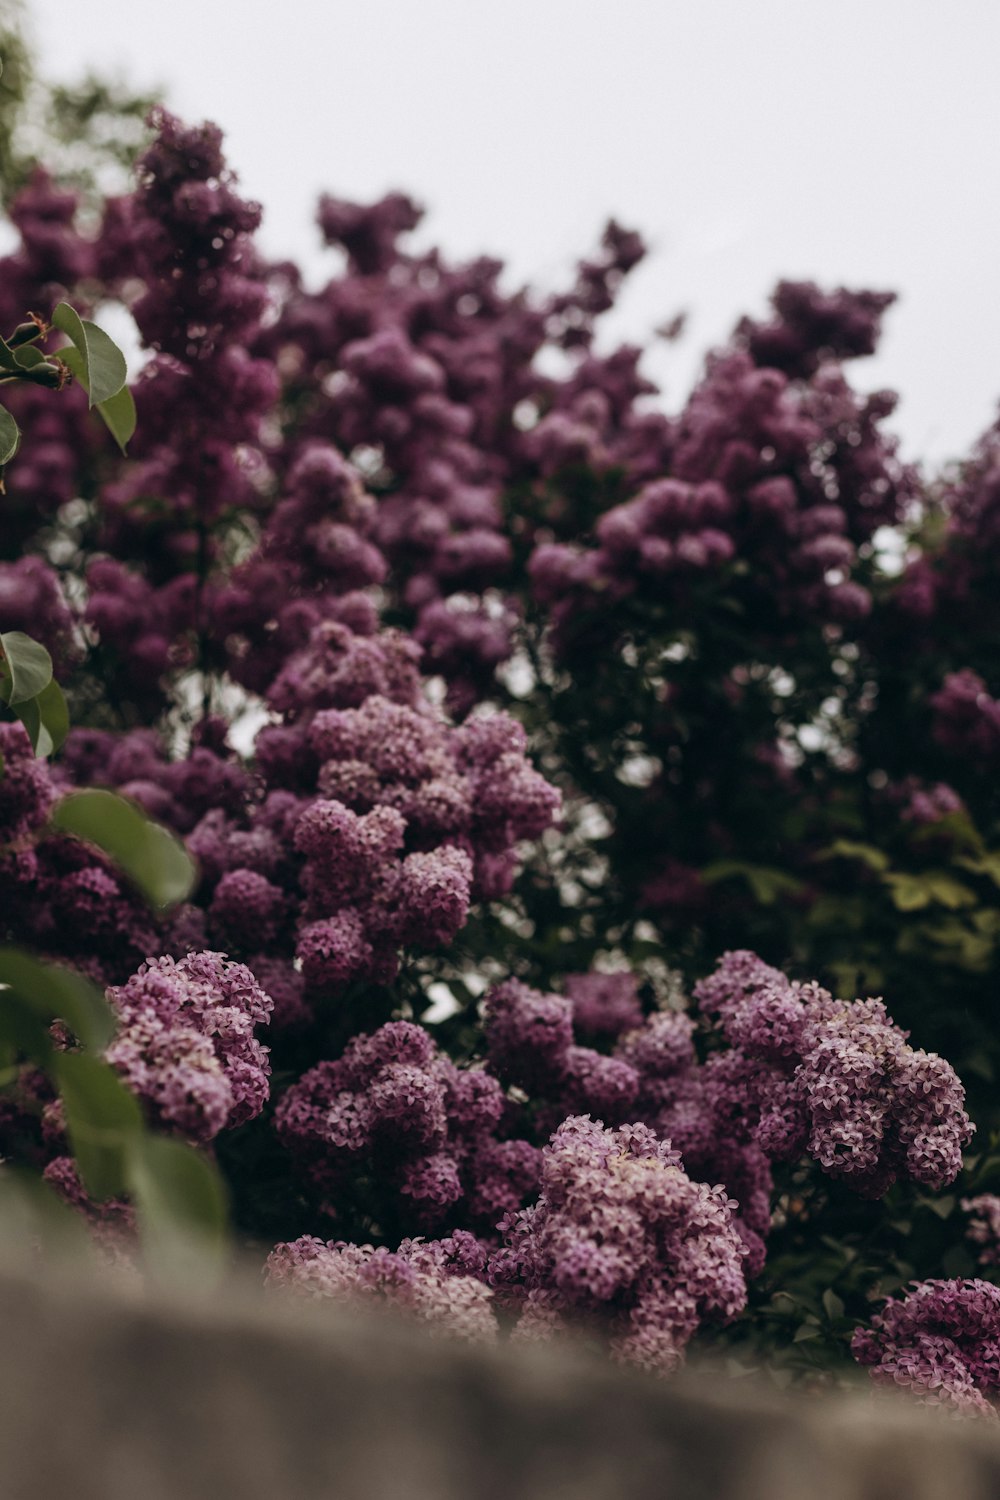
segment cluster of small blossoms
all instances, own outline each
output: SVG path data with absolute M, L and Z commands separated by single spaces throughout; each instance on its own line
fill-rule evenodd
M 961 1200 L 961 1209 L 971 1216 L 966 1232 L 967 1239 L 978 1248 L 978 1264 L 984 1267 L 997 1265 L 1000 1261 L 1000 1196 L 989 1192 Z
M 539 1105 L 536 1127 L 544 1137 L 568 1114 L 591 1113 L 614 1125 L 633 1119 L 640 1077 L 629 1063 L 575 1043 L 574 1030 L 575 999 L 539 992 L 516 980 L 508 980 L 489 991 L 484 1004 L 484 1035 L 488 1066 L 505 1085 L 513 1085 L 529 1093 Z
M 350 1306 L 381 1304 L 427 1325 L 428 1333 L 484 1342 L 496 1338 L 497 1324 L 491 1305 L 492 1292 L 480 1275 L 484 1255 L 475 1237 L 459 1230 L 453 1236 L 440 1241 L 403 1240 L 395 1251 L 304 1236 L 292 1242 L 275 1246 L 265 1265 L 267 1285 Z
M 396 193 L 368 206 L 325 198 L 318 219 L 326 242 L 346 252 L 346 271 L 317 292 L 306 292 L 293 274 L 279 287 L 280 315 L 262 331 L 256 347 L 282 369 L 285 402 L 295 418 L 297 445 L 321 437 L 358 461 L 380 499 L 372 538 L 390 565 L 393 584 L 431 658 L 450 684 L 449 705 L 464 713 L 509 650 L 517 612 L 501 594 L 515 556 L 500 502 L 505 483 L 545 483 L 561 470 L 592 461 L 605 469 L 622 465 L 639 477 L 660 467 L 668 420 L 636 409 L 637 400 L 654 388 L 636 374 L 637 350 L 620 350 L 601 358 L 591 352 L 596 319 L 610 308 L 623 278 L 645 253 L 639 235 L 610 223 L 596 256 L 581 262 L 573 289 L 544 299 L 500 290 L 501 262 L 484 259 L 449 267 L 438 254 L 411 256 L 398 243 L 422 218 L 414 202 Z M 570 369 L 562 381 L 540 374 L 532 362 L 546 344 L 568 352 Z
M 855 292 L 842 288 L 826 294 L 812 283 L 781 281 L 771 297 L 773 316 L 763 322 L 746 318 L 737 325 L 737 337 L 747 348 L 758 365 L 778 369 L 793 378 L 810 378 L 825 360 L 856 358 L 872 354 L 878 345 L 882 316 L 895 300 L 893 293 L 866 291 Z
M 296 951 L 308 983 L 322 989 L 338 989 L 354 978 L 387 979 L 394 975 L 399 947 L 434 948 L 451 942 L 466 921 L 472 901 L 504 895 L 514 879 L 517 841 L 538 836 L 556 818 L 559 794 L 528 764 L 524 731 L 505 714 L 473 719 L 453 729 L 417 696 L 418 677 L 405 643 L 392 636 L 356 637 L 343 625 L 320 626 L 309 648 L 293 657 L 271 690 L 272 703 L 286 706 L 288 724 L 261 731 L 257 759 L 271 792 L 309 793 L 293 829 L 294 848 L 304 860 L 299 877 L 301 912 Z
M 658 1011 L 618 1036 L 612 1056 L 621 1064 L 631 1068 L 636 1078 L 636 1095 L 632 1118 L 644 1122 L 681 1152 L 686 1171 L 693 1179 L 710 1184 L 723 1183 L 732 1201 L 734 1223 L 747 1253 L 746 1276 L 756 1276 L 763 1267 L 771 1214 L 772 1177 L 768 1160 L 734 1108 L 732 1063 L 726 1054 L 714 1054 L 700 1064 L 694 1044 L 695 1022 L 684 1011 Z
M 941 747 L 962 759 L 971 761 L 981 770 L 994 768 L 1000 755 L 1000 701 L 990 695 L 982 678 L 969 668 L 946 675 L 941 687 L 929 700 L 933 715 L 932 736 Z
M 417 647 L 406 637 L 361 618 L 368 635 L 333 620 L 315 627 L 306 646 L 286 660 L 268 694 L 285 719 L 260 731 L 255 747 L 256 777 L 226 747 L 224 724 L 205 719 L 186 758 L 171 762 L 159 735 L 143 729 L 120 735 L 85 729 L 70 734 L 59 775 L 64 785 L 109 785 L 138 801 L 148 813 L 183 833 L 202 870 L 196 905 L 178 914 L 162 938 L 149 937 L 139 956 L 215 946 L 234 952 L 256 969 L 262 963 L 279 993 L 280 1020 L 304 1020 L 303 985 L 315 992 L 340 991 L 354 979 L 388 981 L 395 974 L 401 947 L 435 948 L 450 942 L 465 923 L 472 902 L 504 895 L 517 870 L 517 843 L 540 834 L 556 817 L 559 795 L 529 764 L 522 727 L 505 715 L 474 717 L 455 729 L 422 697 Z
M 3 941 L 19 943 L 69 960 L 101 984 L 122 981 L 146 956 L 159 950 L 157 923 L 143 900 L 109 858 L 89 844 L 51 830 L 46 819 L 61 789 L 48 763 L 34 756 L 28 736 L 20 724 L 5 723 L 0 725 L 0 858 L 4 892 L 0 929 Z
M 995 622 L 996 606 L 994 583 L 1000 537 L 1000 435 L 994 423 L 977 443 L 971 459 L 946 482 L 939 500 L 945 523 L 944 535 L 938 547 L 910 556 L 892 601 L 905 623 L 907 636 L 942 647 L 947 635 Z
M 484 1019 L 487 1064 L 502 1081 L 527 1092 L 530 1102 L 521 1112 L 520 1127 L 527 1133 L 544 1140 L 566 1116 L 585 1112 L 611 1125 L 642 1122 L 681 1152 L 686 1170 L 693 1179 L 710 1184 L 723 1183 L 734 1202 L 734 1223 L 747 1248 L 747 1274 L 756 1275 L 764 1264 L 764 1243 L 769 1229 L 772 1180 L 766 1156 L 733 1113 L 731 1066 L 720 1069 L 718 1058 L 700 1065 L 694 1046 L 694 1021 L 684 1012 L 660 1011 L 644 1019 L 632 974 L 592 974 L 566 976 L 566 997 L 541 993 L 513 980 L 495 987 L 485 998 Z M 576 1034 L 602 1045 L 612 1044 L 611 1056 L 576 1042 Z
M 307 444 L 292 465 L 283 486 L 283 495 L 271 511 L 254 554 L 211 588 L 209 600 L 210 628 L 224 650 L 227 666 L 234 679 L 263 694 L 278 675 L 289 655 L 307 645 L 312 630 L 326 620 L 343 620 L 346 594 L 348 614 L 371 615 L 374 630 L 374 609 L 357 591 L 384 582 L 388 566 L 371 539 L 375 518 L 375 501 L 363 489 L 358 474 L 332 445 L 315 440 Z
M 52 657 L 55 670 L 61 672 L 80 655 L 73 619 L 55 570 L 39 557 L 25 556 L 12 563 L 0 563 L 0 623 L 4 631 L 22 631 L 46 647 Z
M 907 777 L 901 782 L 887 787 L 885 793 L 886 800 L 898 806 L 902 820 L 923 829 L 951 816 L 966 811 L 961 798 L 953 788 L 942 782 L 928 784 L 915 777 Z
M 147 961 L 126 983 L 107 992 L 120 1024 L 105 1056 L 145 1107 L 154 1122 L 200 1144 L 210 1141 L 224 1128 L 242 1124 L 258 1115 L 269 1097 L 269 1052 L 254 1035 L 255 1028 L 268 1020 L 273 1004 L 246 966 L 226 961 L 224 955 L 203 951 L 178 960 L 167 957 Z
M 926 1404 L 948 1406 L 964 1414 L 997 1415 L 997 1401 L 1000 1396 L 1000 1289 L 981 1279 L 920 1281 L 902 1298 L 890 1298 L 868 1327 L 855 1331 L 851 1351 L 878 1384 L 908 1389 Z
M 330 1198 L 330 1210 L 335 1213 L 338 1191 L 367 1177 L 384 1214 L 386 1202 L 419 1227 L 435 1226 L 458 1211 L 490 1232 L 504 1213 L 520 1206 L 538 1188 L 538 1151 L 527 1142 L 495 1139 L 504 1110 L 504 1095 L 496 1079 L 480 1069 L 460 1069 L 439 1052 L 426 1030 L 410 1022 L 389 1022 L 370 1035 L 355 1037 L 339 1060 L 317 1064 L 284 1094 L 275 1112 L 275 1129 L 306 1179 Z
M 964 1108 L 964 1091 L 952 1067 L 939 1056 L 911 1048 L 880 1000 L 839 1001 L 817 985 L 794 983 L 751 953 L 725 954 L 714 973 L 695 987 L 694 995 L 731 1049 L 718 1066 L 725 1071 L 723 1094 L 728 1094 L 732 1111 L 770 1159 L 793 1160 L 806 1152 L 828 1175 L 841 1179 L 863 1196 L 880 1197 L 900 1175 L 937 1191 L 955 1178 L 962 1167 L 962 1150 L 974 1132 Z
M 269 299 L 251 243 L 261 209 L 237 196 L 221 150 L 222 133 L 213 125 L 188 128 L 163 109 L 152 116 L 156 137 L 137 165 L 138 185 L 131 194 L 107 202 L 97 246 L 98 269 L 107 288 L 128 305 L 145 346 L 153 352 L 134 387 L 139 419 L 128 467 L 101 488 L 99 542 L 114 555 L 91 566 L 88 624 L 128 684 L 128 694 L 154 700 L 162 675 L 191 661 L 191 631 L 204 640 L 208 623 L 200 592 L 219 548 L 212 528 L 234 511 L 254 511 L 264 462 L 259 449 L 260 421 L 277 399 L 277 377 L 270 362 L 246 353 Z
M 243 812 L 250 799 L 252 780 L 246 768 L 225 745 L 224 726 L 209 718 L 201 723 L 186 757 L 170 761 L 163 737 L 153 729 L 138 729 L 123 733 L 90 729 L 73 729 L 53 773 L 63 787 L 100 785 L 114 789 L 138 802 L 152 817 L 187 835 L 208 814 L 225 819 Z
M 572 973 L 563 977 L 563 988 L 572 1005 L 573 1030 L 589 1041 L 611 1040 L 642 1025 L 644 1017 L 636 976 L 628 971 Z
M 79 195 L 69 189 L 56 185 L 43 167 L 37 167 L 10 206 L 9 217 L 19 236 L 20 245 L 2 260 L 0 316 L 6 329 L 19 322 L 28 308 L 56 302 L 79 282 L 94 274 L 94 246 L 76 228 Z
M 883 397 L 859 403 L 836 370 L 818 373 L 803 393 L 779 368 L 759 365 L 751 353 L 738 349 L 714 357 L 674 431 L 669 463 L 630 500 L 605 512 L 596 523 L 594 544 L 540 542 L 529 561 L 535 597 L 550 609 L 559 647 L 566 650 L 579 616 L 597 629 L 600 611 L 629 598 L 656 606 L 667 595 L 683 617 L 698 607 L 694 590 L 709 582 L 740 596 L 761 626 L 778 630 L 787 616 L 852 625 L 864 619 L 871 609 L 871 595 L 855 577 L 859 543 L 868 541 L 877 526 L 898 520 L 913 488 L 913 476 L 896 461 L 893 447 L 875 429 L 892 407 Z M 738 558 L 742 582 L 729 567 Z
M 679 1152 L 643 1125 L 627 1125 L 612 1131 L 584 1116 L 566 1118 L 543 1152 L 542 1187 L 537 1203 L 503 1221 L 504 1246 L 489 1259 L 489 1276 L 504 1301 L 519 1312 L 515 1338 L 543 1339 L 580 1320 L 601 1330 L 613 1358 L 655 1373 L 668 1374 L 682 1361 L 684 1349 L 703 1320 L 733 1318 L 745 1307 L 744 1250 L 724 1190 L 693 1182 L 685 1173 Z
M 192 572 L 183 573 L 157 587 L 140 573 L 111 557 L 98 557 L 87 568 L 88 597 L 84 618 L 93 640 L 99 645 L 101 656 L 131 700 L 154 710 L 162 700 L 161 680 L 168 671 L 188 667 L 194 658 L 191 634 L 196 622 L 196 578 Z
M 0 723 L 0 847 L 14 842 L 43 824 L 56 796 L 45 762 L 36 759 L 28 736 L 21 723 Z

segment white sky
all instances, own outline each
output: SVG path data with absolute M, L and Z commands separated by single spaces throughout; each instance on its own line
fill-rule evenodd
M 681 308 L 689 312 L 688 331 L 680 346 L 660 346 L 649 367 L 676 408 L 706 347 L 724 336 L 742 311 L 761 311 L 778 276 L 897 289 L 903 300 L 889 316 L 883 354 L 854 368 L 859 384 L 894 386 L 903 398 L 896 420 L 907 455 L 935 462 L 960 454 L 993 417 L 1000 392 L 1000 195 L 997 191 L 997 147 L 1000 140 L 1000 0 L 711 0 L 282 0 L 26 0 L 44 73 L 71 78 L 89 66 L 125 75 L 136 88 L 165 83 L 167 103 L 186 118 L 217 120 L 245 191 L 265 204 L 264 247 L 322 269 L 311 213 L 319 190 L 365 199 L 399 186 L 429 207 L 420 238 L 455 258 L 486 252 L 505 258 L 516 278 L 552 286 L 593 243 L 609 214 L 643 231 L 654 252 L 633 275 L 611 329 L 616 337 L 638 339 Z

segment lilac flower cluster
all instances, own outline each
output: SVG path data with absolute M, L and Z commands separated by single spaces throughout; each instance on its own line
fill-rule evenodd
M 597 522 L 594 545 L 541 541 L 529 561 L 535 597 L 550 609 L 559 642 L 566 646 L 575 619 L 631 598 L 654 606 L 666 594 L 682 612 L 695 608 L 695 589 L 707 583 L 744 593 L 758 621 L 794 616 L 851 625 L 863 620 L 872 607 L 867 587 L 854 576 L 858 544 L 869 539 L 877 526 L 898 520 L 913 488 L 913 476 L 895 460 L 893 447 L 876 433 L 876 424 L 892 407 L 883 397 L 859 403 L 836 371 L 818 375 L 804 394 L 778 368 L 758 366 L 750 354 L 737 350 L 715 357 L 676 428 L 667 477 L 656 477 L 625 503 L 606 511 Z M 741 585 L 729 566 L 738 558 L 746 578 Z M 844 441 L 850 430 L 858 441 Z
M 893 293 L 839 289 L 826 294 L 813 283 L 780 281 L 771 297 L 773 316 L 765 322 L 744 318 L 737 326 L 736 336 L 748 349 L 756 364 L 780 370 L 794 378 L 807 378 L 815 373 L 824 360 L 841 360 L 869 355 L 877 348 L 882 316 L 896 299 Z
M 658 1374 L 670 1373 L 681 1361 L 685 1347 L 704 1318 L 732 1319 L 745 1306 L 744 1251 L 724 1190 L 692 1182 L 684 1171 L 680 1154 L 643 1125 L 628 1125 L 612 1131 L 584 1116 L 566 1118 L 543 1153 L 542 1188 L 537 1203 L 504 1221 L 504 1247 L 491 1257 L 488 1275 L 506 1300 L 520 1311 L 515 1338 L 545 1338 L 579 1318 L 601 1329 L 613 1357 Z
M 237 759 L 221 737 L 212 738 L 219 721 L 205 720 L 185 758 L 171 761 L 163 735 L 152 729 L 138 729 L 123 733 L 91 729 L 72 730 L 54 773 L 63 785 L 98 785 L 113 788 L 141 804 L 151 816 L 170 825 L 179 832 L 188 833 L 205 817 L 225 820 L 243 812 L 250 801 L 252 781 L 244 764 Z
M 537 1187 L 538 1152 L 526 1142 L 499 1142 L 494 1137 L 504 1111 L 503 1093 L 495 1078 L 482 1070 L 460 1069 L 438 1051 L 425 1029 L 408 1022 L 390 1022 L 372 1034 L 355 1037 L 338 1061 L 318 1063 L 284 1094 L 275 1113 L 275 1129 L 307 1178 L 329 1197 L 329 1209 L 336 1214 L 338 1192 L 367 1174 L 376 1193 L 396 1195 L 396 1212 L 408 1210 L 420 1228 L 439 1224 L 461 1204 L 471 1219 L 492 1230 L 502 1214 L 524 1202 Z
M 630 1063 L 575 1044 L 573 1031 L 574 999 L 535 991 L 516 980 L 509 980 L 489 991 L 484 1004 L 484 1034 L 489 1068 L 506 1084 L 513 1084 L 546 1102 L 539 1121 L 543 1134 L 555 1128 L 566 1115 L 588 1112 L 616 1125 L 632 1118 L 640 1080 Z
M 565 993 L 571 1002 L 574 1031 L 589 1040 L 611 1040 L 642 1025 L 644 1016 L 638 993 L 638 980 L 630 971 L 596 972 L 564 975 L 563 984 Z
M 385 581 L 386 561 L 371 539 L 375 518 L 375 501 L 363 490 L 358 474 L 332 445 L 315 440 L 304 447 L 285 478 L 283 496 L 269 513 L 258 546 L 248 559 L 210 587 L 208 600 L 211 631 L 223 648 L 229 670 L 236 680 L 258 692 L 266 692 L 291 654 L 306 647 L 315 628 L 325 621 L 344 621 L 366 636 L 375 632 L 375 612 L 370 602 L 359 591 Z
M 20 723 L 0 723 L 0 846 L 14 842 L 44 823 L 55 796 L 45 763 L 36 760 L 28 735 Z
M 440 947 L 451 941 L 465 923 L 472 900 L 497 898 L 509 889 L 516 869 L 515 843 L 538 835 L 555 819 L 559 794 L 527 763 L 524 731 L 507 716 L 476 718 L 453 730 L 419 699 L 413 661 L 396 637 L 355 637 L 342 625 L 319 626 L 311 647 L 292 658 L 272 689 L 272 702 L 289 705 L 290 724 L 261 732 L 257 758 L 271 791 L 262 813 L 269 818 L 276 794 L 316 789 L 293 825 L 294 848 L 304 859 L 299 878 L 302 910 L 296 948 L 309 984 L 335 990 L 355 978 L 391 979 L 400 946 Z
M 964 1108 L 964 1091 L 952 1067 L 937 1055 L 911 1048 L 880 1000 L 838 1001 L 817 985 L 793 983 L 748 952 L 725 954 L 714 974 L 697 984 L 694 995 L 732 1050 L 724 1061 L 723 1092 L 735 1117 L 741 1117 L 759 1146 L 774 1160 L 792 1160 L 804 1152 L 814 1158 L 828 1175 L 842 1179 L 863 1196 L 880 1197 L 899 1175 L 936 1190 L 951 1182 L 962 1168 L 962 1149 L 974 1132 Z
M 346 251 L 347 271 L 316 293 L 306 293 L 294 273 L 285 282 L 278 319 L 263 330 L 256 346 L 282 368 L 288 407 L 296 412 L 301 442 L 332 439 L 345 454 L 358 457 L 380 497 L 372 538 L 388 563 L 429 658 L 450 682 L 449 705 L 463 713 L 509 651 L 516 613 L 498 592 L 510 571 L 514 547 L 504 531 L 501 486 L 592 460 L 604 467 L 625 463 L 638 474 L 657 469 L 667 422 L 661 415 L 635 411 L 636 400 L 654 388 L 636 373 L 637 350 L 621 350 L 602 358 L 591 353 L 596 319 L 611 306 L 622 280 L 645 252 L 638 234 L 611 223 L 596 256 L 581 261 L 573 288 L 543 299 L 500 291 L 501 263 L 484 259 L 453 268 L 438 255 L 410 256 L 398 242 L 422 217 L 415 203 L 397 193 L 369 206 L 324 198 L 318 217 L 326 241 Z M 571 353 L 571 370 L 562 382 L 539 374 L 532 360 L 547 343 Z
M 265 1264 L 266 1283 L 304 1295 L 349 1305 L 384 1305 L 426 1325 L 429 1333 L 476 1341 L 494 1340 L 498 1328 L 491 1306 L 492 1292 L 477 1273 L 484 1255 L 473 1236 L 458 1230 L 455 1235 L 441 1241 L 403 1240 L 396 1250 L 322 1240 L 308 1235 L 274 1248 Z
M 104 573 L 91 571 L 90 625 L 117 656 L 135 691 L 145 679 L 150 699 L 167 667 L 185 665 L 192 649 L 185 632 L 206 633 L 201 591 L 218 547 L 211 530 L 233 509 L 254 509 L 263 462 L 259 448 L 260 421 L 277 399 L 277 377 L 270 362 L 246 353 L 269 299 L 251 243 L 261 210 L 238 196 L 221 150 L 221 133 L 216 126 L 187 127 L 163 109 L 151 117 L 157 136 L 139 162 L 136 191 L 107 203 L 97 246 L 98 269 L 107 286 L 127 304 L 151 356 L 134 389 L 140 417 L 130 466 L 101 492 L 101 540 L 116 556 Z
M 2 927 L 5 940 L 23 943 L 35 949 L 69 959 L 99 983 L 118 982 L 159 946 L 157 923 L 143 900 L 109 858 L 88 843 L 52 831 L 46 820 L 61 787 L 47 762 L 35 758 L 26 732 L 19 723 L 1 723 L 0 730 L 0 862 L 4 888 Z
M 46 647 L 52 657 L 55 672 L 61 672 L 80 655 L 73 619 L 55 570 L 40 558 L 26 555 L 13 563 L 0 563 L 0 623 L 4 631 L 22 631 Z
M 268 1021 L 273 1004 L 244 965 L 227 962 L 222 954 L 202 952 L 177 960 L 167 957 L 147 961 L 124 985 L 108 990 L 108 997 L 119 1018 L 119 1028 L 105 1055 L 156 1122 L 195 1142 L 208 1142 L 224 1128 L 242 1124 L 258 1115 L 269 1097 L 269 1052 L 254 1035 L 255 1027 Z
M 955 814 L 965 812 L 964 803 L 956 791 L 947 784 L 940 782 L 927 784 L 915 777 L 907 777 L 902 782 L 886 787 L 886 798 L 899 807 L 902 820 L 923 829 L 935 824 Z
M 859 1328 L 852 1339 L 852 1352 L 877 1383 L 910 1390 L 925 1404 L 951 1407 L 963 1414 L 997 1415 L 996 1401 L 1000 1395 L 1000 1289 L 983 1280 L 955 1280 L 920 1281 L 902 1298 L 889 1298 L 867 1328 Z
M 566 976 L 567 997 L 541 993 L 512 980 L 490 990 L 483 1007 L 487 1065 L 501 1080 L 526 1092 L 530 1101 L 517 1113 L 518 1129 L 543 1142 L 567 1115 L 585 1112 L 611 1125 L 641 1122 L 682 1153 L 685 1169 L 693 1179 L 707 1184 L 724 1183 L 733 1203 L 734 1223 L 746 1247 L 748 1276 L 761 1270 L 770 1223 L 772 1179 L 768 1159 L 748 1131 L 734 1094 L 734 1066 L 728 1055 L 700 1064 L 694 1047 L 695 1022 L 684 1012 L 664 1011 L 643 1018 L 633 975 L 595 974 Z M 613 1042 L 612 1056 L 575 1042 L 577 1032 L 598 1042 Z
M 964 760 L 970 760 L 980 769 L 994 768 L 1000 756 L 1000 701 L 990 695 L 982 678 L 969 668 L 946 675 L 941 687 L 929 700 L 933 714 L 932 735 L 942 747 Z

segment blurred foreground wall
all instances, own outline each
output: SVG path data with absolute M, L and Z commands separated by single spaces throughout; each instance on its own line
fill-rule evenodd
M 930 1410 L 862 1396 L 783 1400 L 762 1388 L 689 1376 L 665 1385 L 617 1371 L 572 1348 L 482 1350 L 438 1342 L 384 1317 L 349 1319 L 316 1304 L 288 1305 L 246 1289 L 209 1297 L 151 1297 L 100 1281 L 0 1270 L 0 1495 L 6 1500 L 280 1500 L 645 1500 L 991 1500 L 1000 1495 L 1000 1435 L 990 1424 L 942 1418 Z

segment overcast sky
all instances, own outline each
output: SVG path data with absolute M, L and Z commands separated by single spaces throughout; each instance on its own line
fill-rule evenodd
M 680 309 L 689 312 L 688 332 L 680 346 L 659 345 L 652 368 L 672 406 L 682 399 L 706 347 L 724 336 L 742 311 L 762 311 L 769 288 L 782 276 L 898 290 L 880 356 L 855 368 L 861 385 L 893 385 L 903 398 L 896 420 L 907 455 L 935 462 L 960 454 L 993 418 L 1000 393 L 1000 196 L 998 190 L 1000 0 L 735 0 L 252 0 L 27 0 L 29 21 L 47 76 L 69 79 L 89 67 L 121 73 L 137 88 L 164 84 L 169 105 L 189 119 L 213 118 L 226 130 L 228 154 L 247 192 L 265 204 L 264 246 L 322 269 L 311 213 L 319 190 L 363 199 L 400 186 L 428 206 L 421 243 L 438 242 L 453 258 L 488 252 L 506 259 L 514 276 L 548 286 L 561 282 L 611 214 L 643 231 L 653 251 L 631 280 L 607 337 L 639 339 Z

